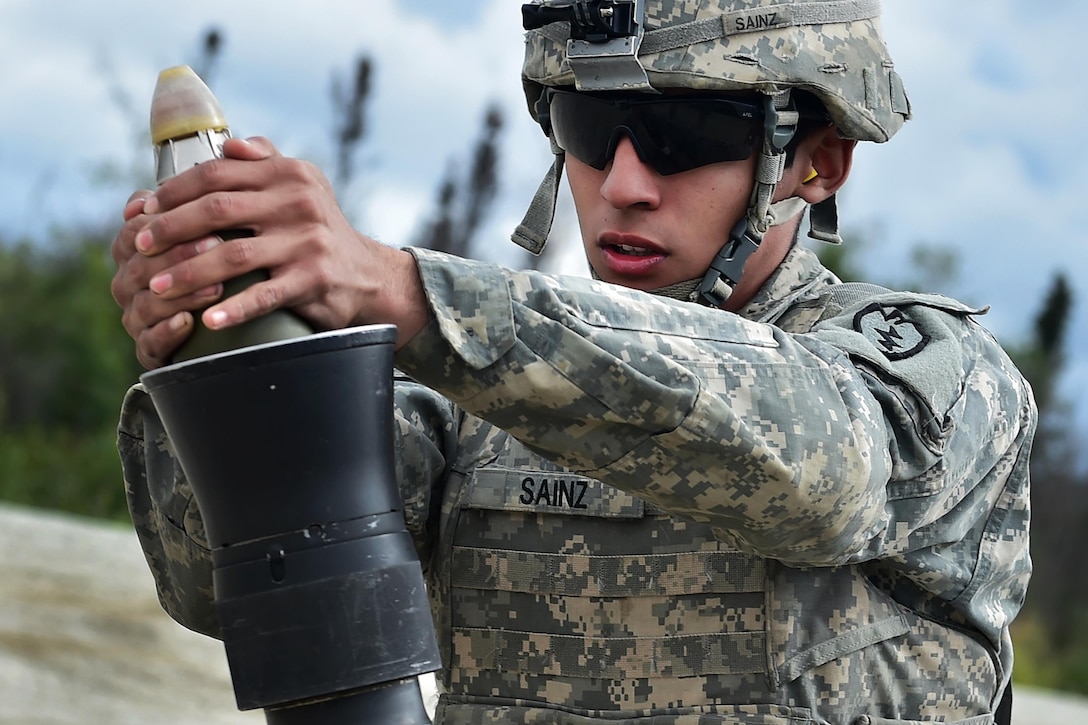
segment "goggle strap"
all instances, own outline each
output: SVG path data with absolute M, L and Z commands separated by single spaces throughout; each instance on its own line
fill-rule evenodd
M 548 239 L 554 218 L 565 155 L 555 144 L 553 139 L 554 162 L 538 188 L 521 222 L 511 235 L 511 240 L 534 255 L 540 255 Z

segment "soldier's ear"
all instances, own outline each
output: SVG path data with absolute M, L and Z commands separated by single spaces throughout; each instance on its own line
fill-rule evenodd
M 802 198 L 811 204 L 815 204 L 829 197 L 841 188 L 848 178 L 852 164 L 853 154 L 856 144 L 855 140 L 841 138 L 833 126 L 828 126 L 810 133 L 798 146 L 792 165 L 795 181 L 794 194 Z

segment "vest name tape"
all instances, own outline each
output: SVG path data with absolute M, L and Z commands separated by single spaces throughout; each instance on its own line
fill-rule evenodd
M 553 513 L 581 516 L 634 519 L 643 517 L 646 511 L 645 504 L 638 498 L 594 479 L 560 471 L 540 471 L 511 469 L 500 467 L 476 469 L 463 507 L 475 509 Z

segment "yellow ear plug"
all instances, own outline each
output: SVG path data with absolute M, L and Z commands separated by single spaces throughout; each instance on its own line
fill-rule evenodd
M 817 172 L 814 168 L 810 170 L 808 175 L 804 178 L 802 183 L 807 183 L 819 176 Z

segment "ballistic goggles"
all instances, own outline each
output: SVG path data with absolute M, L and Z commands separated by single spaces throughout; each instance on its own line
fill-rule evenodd
M 598 170 L 604 170 L 612 159 L 622 134 L 628 136 L 642 161 L 662 175 L 671 175 L 714 163 L 743 160 L 750 157 L 764 136 L 763 107 L 758 102 L 688 95 L 633 98 L 629 95 L 587 93 L 548 88 L 546 97 L 550 126 L 559 147 L 580 161 Z

